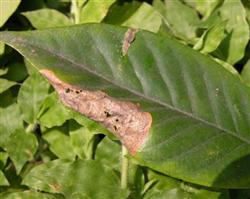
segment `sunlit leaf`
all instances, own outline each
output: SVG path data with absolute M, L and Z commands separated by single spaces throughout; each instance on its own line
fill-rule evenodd
M 155 11 L 152 6 L 146 3 L 145 2 L 141 3 L 135 1 L 130 3 L 125 3 L 122 5 L 117 5 L 113 6 L 110 12 L 105 19 L 105 22 L 114 24 L 118 24 L 124 26 L 143 29 L 148 30 L 153 32 L 157 32 L 159 30 L 161 23 L 161 18 L 158 12 Z
M 231 64 L 234 64 L 241 59 L 244 55 L 245 49 L 247 44 L 249 40 L 249 28 L 248 24 L 246 20 L 246 12 L 241 2 L 242 1 L 237 1 L 225 0 L 220 10 L 221 17 L 222 19 L 227 21 L 227 25 L 226 28 L 227 32 L 227 36 L 222 43 L 219 50 L 223 55 L 225 60 Z
M 47 127 L 50 128 L 56 126 L 60 126 L 67 120 L 73 117 L 73 115 L 72 111 L 65 107 L 60 101 L 58 97 L 57 93 L 53 92 L 45 99 L 40 110 L 38 117 L 39 117 L 39 121 L 42 125 Z
M 49 85 L 47 81 L 38 73 L 34 73 L 26 79 L 24 83 L 22 85 L 18 94 L 18 104 L 21 110 L 23 118 L 26 122 L 30 123 L 34 123 L 36 122 L 39 111 L 44 99 L 47 97 L 49 89 Z
M 24 178 L 23 184 L 27 185 L 35 189 L 40 190 L 51 193 L 61 193 L 67 198 L 84 198 L 99 199 L 122 198 L 126 198 L 127 192 L 126 190 L 121 190 L 118 177 L 109 169 L 100 164 L 98 161 L 88 160 L 78 160 L 74 162 L 70 162 L 59 160 L 49 162 L 36 167 Z
M 5 146 L 9 136 L 14 132 L 14 130 L 22 127 L 22 123 L 21 116 L 19 108 L 17 104 L 13 104 L 9 106 L 2 108 L 0 106 L 0 146 Z
M 15 83 L 17 82 L 10 81 L 6 79 L 0 78 L 0 93 L 1 93 L 7 90 L 11 87 L 17 84 Z
M 117 0 L 100 0 L 98 1 L 88 1 L 82 8 L 80 14 L 80 23 L 86 23 L 101 22 L 106 15 L 109 9 L 109 7 Z
M 52 27 L 58 27 L 71 25 L 72 23 L 69 18 L 60 12 L 56 10 L 52 9 L 45 8 L 37 10 L 25 12 L 21 14 L 23 15 L 28 18 L 28 19 L 31 23 L 36 29 L 42 29 Z
M 26 161 L 34 159 L 33 158 L 33 156 L 36 151 L 36 149 L 38 145 L 35 135 L 25 132 L 25 130 L 23 129 L 19 129 L 14 132 L 13 132 L 9 138 L 9 139 L 6 144 L 7 152 L 14 163 L 17 173 L 19 173 Z
M 205 31 L 201 37 L 194 46 L 193 48 L 196 50 L 198 50 L 203 53 L 206 54 L 214 51 L 219 45 L 225 36 L 224 31 L 225 31 L 226 23 L 227 22 L 221 22 L 212 27 L 206 31 Z
M 0 171 L 0 186 L 9 185 L 9 184 L 6 178 L 1 170 Z
M 22 0 L 10 0 L 12 1 L 4 0 L 0 0 L 0 7 L 1 13 L 0 22 L 0 26 L 1 28 L 4 24 L 17 8 L 21 1 Z

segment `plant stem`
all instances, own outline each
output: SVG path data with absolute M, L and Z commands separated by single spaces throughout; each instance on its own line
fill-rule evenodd
M 71 7 L 71 13 L 73 14 L 74 18 L 74 22 L 75 24 L 79 24 L 80 22 L 80 11 L 78 5 L 78 0 L 72 0 Z
M 32 132 L 35 130 L 37 124 L 36 123 L 34 124 L 29 124 L 26 128 L 25 130 L 27 133 Z
M 121 187 L 122 189 L 126 189 L 127 187 L 128 172 L 128 168 L 129 164 L 128 159 L 126 156 L 128 153 L 127 149 L 122 145 L 122 158 L 121 173 Z

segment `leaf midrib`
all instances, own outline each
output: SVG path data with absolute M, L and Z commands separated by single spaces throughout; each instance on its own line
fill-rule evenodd
M 160 105 L 174 111 L 178 113 L 180 113 L 194 120 L 198 121 L 216 129 L 226 134 L 228 134 L 246 143 L 250 146 L 250 141 L 249 141 L 245 138 L 226 129 L 220 127 L 215 124 L 203 119 L 204 118 L 199 118 L 195 116 L 190 113 L 183 111 L 178 108 L 172 106 L 156 99 L 142 94 L 134 90 L 132 90 L 119 84 L 117 84 L 114 80 L 114 82 L 90 69 L 84 65 L 82 64 L 77 63 L 67 57 L 63 56 L 62 54 L 58 54 L 56 51 L 52 51 L 49 49 L 36 46 L 35 45 L 30 43 L 26 41 L 22 43 L 29 45 L 34 48 L 45 51 L 46 53 L 51 54 L 60 58 L 66 62 L 68 62 L 74 65 L 78 66 L 82 68 L 88 72 L 112 84 L 117 87 L 127 91 L 139 97 Z M 7 43 L 11 46 L 16 49 L 14 45 L 7 41 L 6 43 Z M 21 55 L 22 53 L 21 51 L 17 49 L 18 50 Z M 18 43 L 21 43 L 20 39 Z

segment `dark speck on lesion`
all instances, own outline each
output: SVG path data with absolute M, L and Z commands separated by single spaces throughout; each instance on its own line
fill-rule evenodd
M 65 91 L 65 93 L 69 93 L 70 92 L 70 88 L 66 88 Z

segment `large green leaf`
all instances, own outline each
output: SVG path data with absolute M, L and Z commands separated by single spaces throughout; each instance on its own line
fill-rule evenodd
M 56 29 L 25 32 L 5 32 L 0 34 L 0 39 L 15 48 L 34 65 L 41 69 L 47 69 L 52 71 L 63 81 L 91 90 L 101 90 L 112 96 L 123 100 L 140 103 L 141 109 L 151 113 L 153 120 L 149 134 L 133 157 L 140 163 L 171 176 L 203 185 L 222 187 L 249 187 L 250 171 L 248 167 L 250 160 L 250 136 L 249 132 L 250 124 L 250 90 L 240 80 L 211 59 L 183 45 L 172 39 L 144 31 L 140 31 L 136 33 L 135 39 L 124 56 L 123 47 L 124 36 L 128 32 L 126 28 L 102 24 L 90 24 L 61 29 Z M 127 144 L 138 144 L 141 140 L 133 141 Z M 126 141 L 123 136 L 122 142 Z
M 119 180 L 115 173 L 108 169 L 102 165 L 98 161 L 88 160 L 78 160 L 74 162 L 63 161 L 61 160 L 57 160 L 55 161 L 49 162 L 36 167 L 24 178 L 23 184 L 27 185 L 35 189 L 40 190 L 51 193 L 59 193 L 63 194 L 67 198 L 80 198 L 103 199 L 119 199 L 126 198 L 127 192 L 126 190 L 121 190 L 119 186 Z

